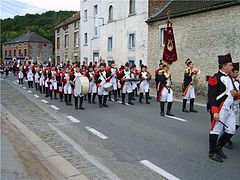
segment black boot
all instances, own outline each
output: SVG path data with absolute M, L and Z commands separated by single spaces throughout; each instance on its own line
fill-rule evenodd
M 134 90 L 131 94 L 132 100 L 135 101 L 136 99 L 134 97 Z
M 44 85 L 42 87 L 43 89 L 43 93 L 46 94 L 46 89 Z
M 132 93 L 128 93 L 128 104 L 133 105 L 135 104 L 132 102 Z
M 38 83 L 35 83 L 35 88 L 37 92 L 38 90 Z
M 54 99 L 57 100 L 58 100 L 57 95 L 57 90 L 54 90 Z
M 209 158 L 215 161 L 219 162 L 223 162 L 222 158 L 219 153 L 216 147 L 217 139 L 218 139 L 218 135 L 214 134 L 209 134 Z
M 86 101 L 87 100 L 87 96 L 85 94 L 84 96 L 84 100 Z
M 144 103 L 142 101 L 143 97 L 143 93 L 140 93 L 139 99 L 139 103 L 142 104 Z
M 149 96 L 149 92 L 144 93 L 146 94 L 146 104 L 150 104 L 149 99 L 150 99 Z
M 88 103 L 91 104 L 91 93 L 88 93 Z
M 136 87 L 134 91 L 135 93 L 135 97 L 139 97 L 138 94 L 137 89 Z
M 118 101 L 117 94 L 117 90 L 114 90 L 114 101 Z
M 167 107 L 167 111 L 166 115 L 171 116 L 175 116 L 170 112 L 172 107 L 172 102 L 168 102 Z
M 39 86 L 40 93 L 42 94 L 42 86 Z
M 112 91 L 109 91 L 108 98 L 109 101 L 112 101 L 111 97 Z
M 188 113 L 189 111 L 186 109 L 187 99 L 183 99 L 182 112 L 184 112 Z
M 95 99 L 97 94 L 95 93 L 93 93 L 92 103 L 95 104 L 96 104 Z
M 98 95 L 99 103 L 99 107 L 102 108 L 103 107 L 102 100 L 102 95 Z
M 83 103 L 84 97 L 82 96 L 81 98 L 80 96 L 80 100 L 79 109 L 84 110 L 86 109 L 83 107 Z
M 72 97 L 72 95 L 70 94 L 68 94 L 68 101 L 69 99 L 68 105 L 72 105 L 71 101 Z
M 30 88 L 31 84 L 29 80 L 28 83 L 28 88 Z
M 160 101 L 160 110 L 161 110 L 160 114 L 161 116 L 165 116 L 164 110 L 165 102 Z
M 225 159 L 227 159 L 227 156 L 223 153 L 222 148 L 227 142 L 228 141 L 230 140 L 233 135 L 234 134 L 229 134 L 225 132 L 221 135 L 221 136 L 218 141 L 217 148 L 221 157 Z
M 125 93 L 122 93 L 122 104 L 125 105 Z
M 74 97 L 75 101 L 75 108 L 77 111 L 78 107 L 78 97 Z
M 103 107 L 110 107 L 106 104 L 107 102 L 108 95 L 104 95 L 103 100 Z
M 50 95 L 50 99 L 53 99 L 52 92 L 54 91 L 50 90 L 49 91 Z
M 198 111 L 194 109 L 194 100 L 196 99 L 193 98 L 191 99 L 190 100 L 190 112 L 192 112 L 197 113 Z
M 44 97 L 49 97 L 49 91 L 47 87 L 45 87 L 46 96 Z
M 60 92 L 59 91 L 60 101 L 63 102 L 63 94 L 64 93 Z
M 227 142 L 224 147 L 226 147 L 228 149 L 233 149 L 233 144 L 231 140 L 227 141 Z
M 119 87 L 117 91 L 118 93 L 118 97 L 121 97 L 121 89 Z
M 64 100 L 66 104 L 67 106 L 68 104 L 68 95 L 66 94 L 64 94 Z

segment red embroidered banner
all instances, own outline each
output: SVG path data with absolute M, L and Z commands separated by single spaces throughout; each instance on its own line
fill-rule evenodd
M 173 31 L 172 25 L 171 21 L 168 21 L 167 26 L 167 31 L 165 35 L 165 45 L 163 53 L 163 61 L 167 62 L 170 66 L 173 62 L 177 61 L 177 55 L 175 41 Z

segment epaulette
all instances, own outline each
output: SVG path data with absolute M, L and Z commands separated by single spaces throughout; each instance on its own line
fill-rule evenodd
M 216 86 L 218 84 L 217 77 L 215 76 L 211 76 L 208 81 L 208 84 L 211 86 Z
M 158 73 L 158 75 L 161 75 L 165 72 L 163 70 L 159 70 Z

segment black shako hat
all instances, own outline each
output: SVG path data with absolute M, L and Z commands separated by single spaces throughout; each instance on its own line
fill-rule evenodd
M 232 63 L 232 59 L 231 54 L 228 54 L 224 55 L 219 55 L 218 57 L 218 61 L 219 65 L 227 64 L 228 63 Z
M 235 63 L 233 63 L 233 67 L 232 71 L 239 71 L 239 62 Z

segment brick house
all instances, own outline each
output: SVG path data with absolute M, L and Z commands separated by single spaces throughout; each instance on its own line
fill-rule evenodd
M 55 63 L 59 64 L 60 62 L 65 63 L 68 61 L 73 62 L 80 61 L 80 12 L 77 12 L 71 17 L 67 19 L 55 27 Z
M 178 61 L 171 66 L 171 70 L 173 73 L 173 80 L 177 91 L 179 90 L 183 79 L 184 70 L 186 67 L 184 63 L 188 57 L 194 62 L 196 68 L 201 70 L 198 92 L 205 93 L 207 85 L 205 79 L 207 75 L 211 75 L 218 70 L 217 57 L 222 54 L 231 53 L 234 61 L 239 61 L 240 53 L 240 0 L 216 1 L 182 1 L 178 0 L 162 1 L 151 0 L 149 7 L 149 17 L 146 22 L 148 25 L 148 63 L 151 71 L 153 74 L 153 67 L 158 67 L 159 61 L 161 60 L 164 46 L 164 35 L 167 22 L 167 12 L 170 11 L 174 32 L 178 57 Z
M 29 32 L 27 33 L 19 36 L 14 39 L 11 40 L 2 44 L 2 52 L 3 58 L 4 60 L 8 60 L 10 61 L 15 59 L 18 60 L 25 60 L 29 59 L 34 61 L 41 60 L 42 62 L 51 60 L 52 56 L 52 42 L 45 38 L 34 32 Z

